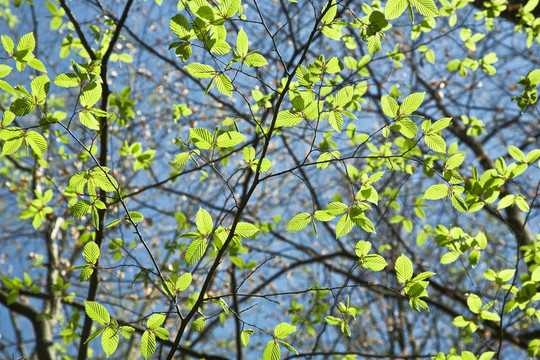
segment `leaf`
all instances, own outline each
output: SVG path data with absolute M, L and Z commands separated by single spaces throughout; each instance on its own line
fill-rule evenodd
M 423 196 L 425 200 L 437 200 L 447 196 L 449 192 L 449 188 L 446 185 L 442 184 L 437 184 L 429 187 L 425 192 Z
M 248 38 L 242 27 L 241 27 L 238 33 L 236 45 L 237 51 L 240 57 L 243 58 L 247 55 L 248 49 Z
M 141 353 L 145 359 L 147 359 L 156 351 L 155 335 L 151 332 L 147 330 L 143 334 L 141 338 L 141 345 L 140 347 Z
M 77 74 L 71 73 L 67 73 L 65 74 L 60 74 L 53 79 L 52 82 L 56 85 L 60 87 L 64 87 L 66 88 L 79 86 L 81 84 L 81 80 Z
M 286 337 L 292 333 L 296 331 L 296 326 L 291 325 L 285 322 L 281 323 L 275 327 L 274 332 L 275 336 L 279 339 L 282 339 Z
M 470 294 L 467 299 L 467 304 L 471 312 L 476 313 L 474 314 L 479 314 L 482 308 L 482 302 L 479 296 L 475 294 Z
M 439 13 L 437 8 L 435 4 L 432 0 L 409 0 L 412 6 L 422 15 L 428 17 L 434 17 L 439 16 Z
M 233 86 L 231 81 L 228 76 L 225 75 L 225 74 L 221 74 L 215 78 L 215 83 L 216 87 L 220 93 L 227 96 L 232 97 Z
M 424 100 L 425 92 L 421 92 L 423 93 L 415 93 L 411 94 L 405 98 L 403 102 L 400 106 L 399 109 L 399 114 L 402 115 L 407 115 L 412 113 L 418 109 Z
M 191 284 L 192 280 L 192 274 L 188 272 L 189 273 L 184 273 L 184 274 L 180 276 L 176 282 L 175 286 L 177 291 L 183 291 Z
M 194 144 L 198 147 L 202 149 L 208 149 L 212 148 L 213 142 L 213 135 L 207 130 L 203 128 L 191 128 L 190 131 L 190 136 Z
M 189 64 L 184 67 L 193 77 L 198 78 L 210 78 L 214 77 L 215 71 L 212 66 L 195 62 L 190 64 Z
M 154 329 L 161 325 L 165 320 L 165 314 L 159 313 L 157 313 L 150 316 L 147 321 L 147 327 L 151 329 Z
M 213 229 L 213 222 L 211 216 L 207 211 L 200 207 L 196 215 L 196 222 L 197 230 L 202 234 L 207 235 L 211 233 Z
M 286 110 L 278 113 L 276 120 L 275 127 L 291 127 L 295 126 L 301 122 L 302 118 L 299 114 L 294 112 L 290 110 Z
M 125 326 L 120 326 L 118 329 L 119 332 L 124 338 L 129 339 L 135 330 L 133 327 L 127 326 L 123 325 Z
M 297 355 L 298 355 L 298 353 L 296 349 L 292 346 L 286 342 L 284 341 L 278 340 L 278 343 L 282 345 L 288 350 Z
M 386 3 L 385 7 L 384 12 L 385 10 L 385 16 L 387 20 L 398 18 L 405 10 L 407 8 L 408 2 L 407 0 L 390 0 Z
M 31 148 L 36 154 L 41 155 L 45 153 L 47 149 L 47 143 L 44 137 L 40 134 L 34 131 L 28 131 L 26 134 L 26 141 Z
M 326 322 L 331 325 L 338 325 L 342 323 L 343 321 L 342 319 L 332 316 L 326 316 L 325 319 Z
M 118 331 L 115 329 L 108 327 L 107 327 L 102 334 L 101 342 L 102 346 L 103 349 L 107 357 L 108 358 L 116 349 L 118 345 L 119 338 Z
M 411 279 L 413 274 L 413 266 L 411 261 L 406 255 L 402 254 L 396 261 L 395 265 L 395 269 L 397 277 L 400 282 L 404 283 Z
M 418 131 L 418 127 L 414 122 L 407 118 L 404 118 L 400 120 L 396 123 L 400 126 L 399 131 L 400 133 L 407 138 L 411 139 L 415 137 Z
M 82 124 L 88 128 L 94 130 L 98 130 L 100 129 L 100 125 L 99 121 L 95 119 L 95 118 L 91 112 L 87 110 L 84 110 L 79 113 L 79 119 Z
M 195 263 L 201 259 L 205 252 L 207 247 L 207 242 L 205 238 L 200 238 L 193 241 L 187 248 L 185 253 L 185 257 L 186 265 L 191 265 Z
M 32 94 L 39 104 L 43 103 L 49 91 L 50 81 L 47 75 L 42 75 L 34 78 L 31 82 L 31 88 Z
M 82 93 L 80 97 L 80 105 L 86 108 L 89 108 L 93 106 L 100 100 L 102 92 L 102 88 L 100 83 L 96 82 L 91 82 L 84 87 Z
M 25 116 L 32 112 L 35 108 L 35 106 L 33 102 L 29 99 L 25 98 L 19 98 L 14 101 L 11 105 L 9 109 L 10 113 L 11 112 L 17 116 Z
M 188 40 L 191 36 L 191 31 L 190 26 L 188 21 L 183 15 L 179 14 L 171 18 L 169 25 L 172 32 L 177 35 L 180 39 Z
M 277 342 L 273 340 L 272 340 L 267 343 L 263 352 L 263 360 L 279 360 L 281 355 L 280 347 L 279 346 Z
M 163 340 L 167 340 L 169 337 L 170 336 L 169 332 L 165 329 L 161 327 L 156 327 L 158 328 L 153 329 L 154 333 L 161 339 Z
M 384 269 L 388 264 L 386 260 L 381 256 L 377 254 L 368 254 L 361 259 L 361 266 L 370 270 L 375 271 L 380 271 Z
M 249 344 L 250 338 L 250 331 L 248 330 L 243 330 L 241 333 L 241 341 L 243 346 L 245 347 Z
M 448 169 L 454 169 L 460 166 L 463 162 L 465 158 L 465 153 L 463 152 L 462 152 L 454 154 L 445 161 L 445 168 Z
M 370 242 L 364 241 L 358 241 L 355 248 L 355 252 L 358 257 L 362 257 L 370 252 L 372 246 Z
M 332 23 L 337 13 L 337 8 L 336 1 L 332 0 L 327 2 L 327 3 L 323 9 L 324 16 L 322 17 L 321 22 L 322 23 L 326 25 Z
M 84 301 L 86 314 L 94 321 L 101 325 L 105 325 L 109 324 L 110 320 L 110 316 L 105 307 L 96 302 L 90 301 Z
M 299 231 L 305 228 L 309 223 L 311 219 L 311 215 L 308 213 L 302 213 L 293 217 L 289 222 L 286 229 L 288 231 Z
M 392 96 L 388 95 L 383 95 L 381 98 L 381 106 L 384 113 L 388 116 L 394 118 L 398 116 L 399 106 L 397 102 Z
M 436 134 L 426 134 L 424 138 L 424 140 L 427 146 L 432 150 L 436 152 L 445 153 L 446 153 L 446 144 L 443 138 L 440 136 Z
M 3 46 L 7 53 L 11 55 L 14 51 L 14 44 L 12 40 L 8 36 L 4 35 L 2 35 L 1 38 Z
M 229 131 L 218 136 L 216 143 L 217 146 L 225 148 L 230 147 L 237 145 L 242 142 L 245 138 L 245 136 L 238 132 L 233 131 Z
M 87 242 L 83 250 L 83 256 L 86 261 L 91 264 L 96 264 L 97 261 L 100 255 L 100 250 L 98 245 L 93 241 L 88 241 L 90 242 Z
M 235 230 L 235 235 L 238 235 L 242 237 L 250 237 L 256 234 L 260 231 L 259 228 L 252 224 L 244 222 L 238 222 L 236 227 Z
M 31 32 L 22 36 L 17 46 L 17 52 L 26 50 L 31 53 L 34 49 L 36 44 L 33 32 Z
M 349 233 L 352 229 L 354 225 L 350 217 L 350 213 L 349 212 L 347 213 L 341 217 L 337 224 L 336 229 L 336 238 L 342 237 L 343 236 Z
M 195 331 L 200 331 L 204 328 L 206 321 L 204 318 L 198 318 L 200 319 L 196 319 L 192 324 L 192 329 Z
M 261 67 L 268 64 L 268 63 L 265 57 L 261 54 L 252 52 L 253 53 L 250 53 L 245 57 L 244 62 L 248 67 Z
M 441 264 L 448 264 L 452 263 L 457 260 L 457 259 L 461 254 L 460 252 L 456 251 L 452 251 L 443 255 L 440 261 Z

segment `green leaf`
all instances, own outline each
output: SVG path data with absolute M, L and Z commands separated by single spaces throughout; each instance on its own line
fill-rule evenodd
M 241 341 L 243 346 L 245 347 L 249 344 L 250 338 L 250 334 L 254 333 L 253 332 L 253 330 L 243 330 L 241 333 Z
M 206 238 L 200 238 L 194 240 L 187 248 L 185 253 L 185 257 L 186 265 L 191 265 L 195 263 L 201 259 L 205 252 L 207 247 L 207 243 Z
M 460 252 L 456 251 L 452 251 L 443 255 L 440 261 L 441 264 L 448 264 L 452 263 L 457 260 L 457 259 L 461 254 Z
M 279 339 L 282 339 L 286 337 L 292 333 L 296 331 L 296 326 L 291 325 L 285 322 L 281 323 L 275 327 L 274 332 L 275 336 Z
M 415 93 L 411 94 L 405 98 L 402 104 L 400 105 L 399 110 L 399 114 L 401 115 L 405 115 L 410 114 L 417 110 L 420 106 L 424 100 L 425 92 L 421 92 L 423 93 Z
M 191 128 L 190 131 L 190 136 L 194 144 L 198 147 L 202 149 L 208 149 L 212 148 L 213 144 L 213 135 L 207 130 L 203 128 Z
M 42 75 L 34 78 L 31 82 L 31 88 L 32 94 L 37 102 L 41 105 L 43 103 L 49 90 L 50 85 L 50 81 L 47 75 Z
M 12 68 L 10 66 L 2 64 L 0 64 L 0 78 L 2 78 L 6 76 L 11 72 Z
M 175 286 L 177 291 L 183 291 L 191 284 L 192 280 L 192 274 L 188 272 L 189 273 L 184 273 L 184 274 L 180 276 L 176 282 Z
M 258 53 L 254 52 L 250 53 L 245 57 L 244 62 L 248 67 L 261 67 L 268 64 L 266 58 L 262 55 Z
M 336 238 L 339 238 L 349 233 L 352 229 L 354 225 L 350 217 L 350 213 L 348 211 L 346 214 L 341 217 L 337 224 L 336 229 Z
M 397 102 L 392 96 L 388 95 L 383 95 L 381 98 L 381 104 L 383 112 L 388 116 L 394 118 L 398 116 L 399 108 L 399 106 Z
M 153 329 L 154 333 L 161 339 L 163 340 L 167 340 L 168 339 L 170 335 L 168 331 L 165 329 L 161 327 L 158 327 Z
M 145 359 L 147 359 L 156 351 L 155 335 L 151 332 L 147 330 L 143 334 L 141 340 L 141 345 L 140 347 L 141 353 Z
M 324 16 L 322 17 L 321 22 L 322 23 L 326 25 L 332 23 L 337 13 L 337 8 L 336 1 L 334 0 L 330 0 L 332 1 L 328 1 L 328 2 L 323 9 Z
M 96 82 L 91 82 L 84 87 L 82 93 L 80 97 L 80 105 L 86 108 L 89 108 L 93 106 L 100 100 L 102 92 L 102 88 L 100 83 Z
M 411 279 L 413 274 L 413 266 L 411 261 L 406 255 L 402 254 L 396 261 L 395 265 L 395 269 L 397 277 L 400 282 L 404 283 Z
M 171 18 L 169 25 L 171 30 L 174 34 L 175 34 L 181 39 L 188 40 L 191 36 L 191 31 L 190 26 L 188 21 L 183 15 L 179 14 Z
M 235 235 L 238 235 L 242 237 L 250 237 L 256 234 L 260 231 L 259 228 L 252 224 L 244 222 L 238 222 L 236 227 L 235 230 Z
M 47 149 L 47 143 L 44 137 L 40 134 L 34 131 L 28 131 L 25 138 L 27 143 L 36 154 L 41 155 L 45 153 Z
M 437 200 L 447 196 L 449 192 L 449 188 L 446 185 L 442 184 L 437 184 L 429 187 L 425 192 L 423 197 L 427 200 Z
M 462 152 L 454 154 L 445 161 L 445 168 L 448 169 L 454 169 L 460 166 L 463 162 L 465 158 L 465 153 L 463 152 Z
M 434 17 L 439 16 L 439 13 L 437 8 L 435 4 L 432 0 L 409 0 L 412 6 L 422 15 L 428 17 Z
M 123 325 L 125 326 L 120 326 L 118 329 L 119 332 L 124 338 L 129 339 L 135 330 L 133 327 L 127 326 Z
M 386 260 L 381 256 L 377 254 L 369 254 L 365 256 L 360 260 L 360 262 L 361 266 L 368 269 L 372 271 L 380 271 L 384 269 L 388 264 Z
M 79 113 L 79 119 L 82 124 L 88 128 L 94 130 L 98 130 L 100 129 L 100 125 L 99 121 L 95 119 L 95 118 L 91 112 L 87 110 L 84 110 Z
M 67 73 L 65 74 L 60 74 L 53 79 L 52 82 L 56 85 L 60 87 L 64 87 L 66 88 L 79 86 L 81 84 L 81 80 L 77 74 L 71 73 Z
M 447 118 L 443 118 L 435 122 L 430 128 L 431 131 L 439 131 L 444 129 L 450 125 L 451 123 L 452 118 L 448 117 Z
M 31 53 L 34 49 L 36 44 L 33 32 L 31 32 L 22 36 L 17 46 L 17 52 L 26 50 Z
M 232 93 L 233 87 L 232 83 L 228 76 L 227 77 L 225 74 L 221 74 L 215 78 L 215 83 L 216 87 L 220 93 L 227 96 L 232 97 Z
M 265 347 L 263 354 L 263 360 L 279 360 L 281 355 L 281 353 L 279 345 L 276 341 L 272 340 L 270 341 L 269 341 Z
M 10 37 L 6 36 L 7 35 L 2 35 L 1 38 L 3 46 L 7 53 L 11 55 L 12 54 L 14 53 L 14 44 Z
M 372 246 L 370 242 L 364 241 L 358 241 L 355 248 L 355 252 L 357 256 L 361 258 L 362 257 L 370 252 Z
M 400 133 L 407 138 L 411 139 L 415 137 L 418 131 L 418 127 L 414 122 L 407 118 L 402 118 L 404 119 L 401 119 L 396 123 L 400 126 L 399 131 Z
M 207 235 L 211 233 L 213 229 L 213 222 L 211 216 L 207 211 L 200 207 L 196 215 L 196 222 L 197 230 L 202 234 Z
M 286 342 L 284 341 L 278 340 L 278 343 L 282 345 L 288 350 L 297 355 L 298 355 L 298 353 L 296 349 L 292 346 Z
M 340 133 L 343 125 L 343 117 L 341 113 L 337 111 L 330 111 L 328 114 L 328 120 L 333 129 Z
M 216 143 L 217 146 L 225 148 L 230 147 L 237 145 L 243 141 L 245 137 L 245 136 L 238 132 L 233 131 L 229 131 L 218 136 Z
M 165 314 L 159 313 L 157 313 L 150 316 L 147 321 L 147 327 L 151 329 L 154 329 L 161 325 L 165 320 Z
M 405 10 L 407 8 L 408 2 L 407 0 L 390 0 L 386 3 L 385 7 L 384 12 L 385 10 L 385 16 L 387 20 L 398 18 Z
M 275 125 L 275 127 L 291 127 L 295 126 L 301 122 L 302 118 L 299 114 L 294 112 L 290 110 L 286 110 L 278 113 Z
M 326 316 L 325 319 L 326 322 L 331 325 L 338 325 L 342 323 L 343 321 L 342 319 L 332 316 Z
M 35 104 L 29 99 L 25 98 L 19 98 L 14 101 L 11 105 L 9 111 L 10 111 L 17 116 L 25 116 L 32 112 L 35 108 Z
M 185 68 L 193 77 L 198 78 L 210 78 L 214 77 L 215 73 L 215 71 L 212 66 L 195 62 L 185 66 Z
M 96 302 L 90 301 L 84 301 L 86 314 L 94 321 L 101 325 L 105 325 L 109 324 L 110 320 L 110 316 L 105 307 Z
M 475 294 L 470 294 L 467 299 L 467 304 L 471 312 L 478 314 L 481 312 L 482 306 L 482 302 L 479 296 Z
M 242 27 L 241 27 L 238 33 L 236 45 L 237 51 L 240 57 L 243 58 L 247 55 L 248 49 L 248 38 Z
M 424 138 L 424 140 L 427 146 L 432 150 L 436 152 L 445 153 L 446 153 L 446 144 L 443 138 L 440 136 L 436 134 L 426 134 Z
M 119 338 L 118 331 L 115 329 L 108 327 L 107 327 L 102 334 L 101 342 L 102 346 L 103 349 L 107 357 L 108 358 L 116 349 L 118 344 Z
M 206 321 L 204 318 L 198 318 L 200 319 L 196 319 L 192 324 L 192 329 L 197 332 L 202 330 L 204 328 Z
M 305 228 L 309 223 L 311 219 L 311 215 L 308 213 L 302 213 L 293 217 L 289 222 L 286 229 L 288 231 L 299 231 Z
M 97 264 L 96 263 L 100 255 L 100 250 L 98 245 L 93 241 L 88 241 L 90 242 L 87 242 L 83 250 L 83 256 L 85 260 L 89 263 L 93 264 Z

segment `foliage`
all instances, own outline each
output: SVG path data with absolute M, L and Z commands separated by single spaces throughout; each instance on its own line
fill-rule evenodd
M 540 21 L 538 0 L 523 3 L 414 0 L 359 2 L 350 0 L 306 1 L 215 0 L 67 2 L 63 0 L 40 2 L 3 0 L 0 77 L 0 171 L 5 254 L 0 263 L 2 309 L 13 320 L 1 326 L 8 340 L 0 346 L 6 358 L 29 355 L 39 359 L 134 358 L 258 358 L 276 360 L 284 357 L 365 358 L 501 359 L 513 355 L 536 357 L 540 354 L 539 264 L 540 112 L 538 108 Z M 33 345 L 20 335 L 19 318 L 31 321 Z

